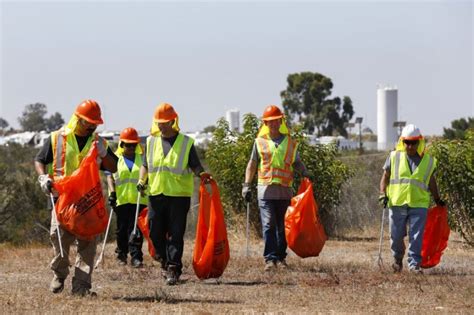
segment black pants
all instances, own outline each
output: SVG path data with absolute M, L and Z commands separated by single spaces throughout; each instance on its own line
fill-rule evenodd
M 125 204 L 116 207 L 115 212 L 117 216 L 117 226 L 116 235 L 117 247 L 115 251 L 118 259 L 126 259 L 129 252 L 132 259 L 136 259 L 143 261 L 142 245 L 143 243 L 143 235 L 137 226 L 136 235 L 133 239 L 129 239 L 133 231 L 135 220 L 136 204 Z M 140 212 L 147 206 L 145 205 L 140 205 Z
M 150 236 L 157 255 L 156 259 L 160 260 L 163 268 L 168 268 L 168 266 L 174 266 L 179 275 L 181 274 L 182 266 L 182 260 L 184 245 L 184 236 L 186 227 L 187 215 L 190 205 L 191 197 L 174 197 L 161 195 L 149 196 L 148 217 Z

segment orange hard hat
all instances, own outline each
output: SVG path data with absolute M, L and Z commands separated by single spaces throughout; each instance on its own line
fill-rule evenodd
M 103 124 L 103 121 L 101 117 L 101 110 L 99 105 L 96 101 L 92 100 L 85 100 L 77 106 L 75 113 L 76 115 L 92 124 L 97 124 L 95 125 Z
M 121 131 L 119 140 L 125 143 L 139 143 L 140 141 L 137 130 L 131 127 L 128 127 Z
M 283 118 L 283 114 L 279 107 L 275 105 L 269 105 L 264 109 L 262 120 L 267 121 Z
M 178 116 L 172 105 L 168 103 L 161 103 L 155 110 L 154 114 L 154 118 L 157 122 L 162 123 L 168 122 L 173 120 L 177 118 Z

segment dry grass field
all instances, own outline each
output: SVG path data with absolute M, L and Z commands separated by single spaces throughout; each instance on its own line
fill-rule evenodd
M 301 259 L 291 254 L 288 259 L 291 268 L 271 274 L 263 273 L 262 245 L 260 240 L 254 240 L 251 245 L 250 257 L 245 257 L 245 241 L 237 238 L 231 239 L 231 260 L 223 276 L 219 281 L 213 280 L 200 281 L 194 275 L 191 263 L 192 241 L 185 244 L 185 267 L 181 283 L 172 287 L 166 286 L 160 275 L 158 265 L 145 254 L 145 268 L 136 270 L 128 266 L 118 266 L 113 259 L 114 243 L 107 244 L 105 261 L 93 274 L 93 289 L 99 296 L 83 298 L 73 297 L 70 293 L 70 277 L 66 283 L 65 291 L 56 295 L 49 292 L 48 288 L 52 275 L 48 268 L 51 252 L 49 247 L 34 246 L 19 248 L 0 245 L 0 305 L 2 314 L 19 313 L 109 313 L 199 313 L 354 313 L 474 313 L 474 250 L 464 247 L 461 241 L 453 235 L 440 265 L 420 275 L 409 274 L 405 269 L 400 275 L 391 272 L 388 239 L 384 242 L 384 270 L 380 271 L 376 264 L 378 245 L 376 237 L 359 238 L 328 241 L 319 258 Z

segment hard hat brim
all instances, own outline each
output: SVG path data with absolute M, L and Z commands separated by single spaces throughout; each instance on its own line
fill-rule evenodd
M 278 116 L 273 116 L 262 118 L 263 121 L 269 121 L 278 119 L 283 118 L 283 115 L 276 115 Z
M 121 139 L 120 140 L 121 142 L 128 143 L 134 143 L 138 144 L 140 141 L 139 139 L 137 140 Z
M 414 136 L 402 137 L 402 140 L 419 140 L 424 138 L 420 135 L 421 136 Z
M 77 116 L 87 121 L 92 124 L 98 125 L 103 124 L 103 122 L 102 118 L 97 119 L 99 120 L 94 120 L 87 117 L 81 114 L 77 113 L 76 114 Z
M 161 123 L 166 123 L 172 121 L 176 119 L 176 117 L 175 117 L 171 119 L 162 119 L 164 118 L 159 119 L 155 119 L 156 122 Z

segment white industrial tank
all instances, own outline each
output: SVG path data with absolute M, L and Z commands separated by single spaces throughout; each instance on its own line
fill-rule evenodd
M 398 90 L 396 87 L 388 86 L 378 86 L 377 93 L 377 146 L 378 150 L 388 150 L 394 148 L 398 139 L 397 129 L 394 125 L 394 122 L 397 121 L 398 103 Z

